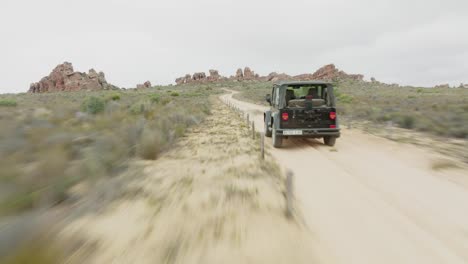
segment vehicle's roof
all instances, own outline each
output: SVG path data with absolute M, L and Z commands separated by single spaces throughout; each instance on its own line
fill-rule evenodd
M 309 85 L 326 84 L 331 84 L 330 82 L 318 80 L 313 80 L 315 81 L 281 81 L 275 84 L 282 86 L 287 85 Z

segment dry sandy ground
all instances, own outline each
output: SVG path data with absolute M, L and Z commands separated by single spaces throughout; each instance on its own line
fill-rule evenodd
M 212 113 L 203 124 L 191 130 L 186 137 L 182 138 L 176 147 L 156 161 L 148 163 L 142 176 L 127 187 L 124 196 L 103 212 L 84 216 L 75 221 L 62 232 L 62 237 L 75 239 L 78 237 L 87 243 L 70 259 L 70 263 L 218 263 L 317 263 L 314 250 L 313 237 L 299 219 L 291 220 L 285 217 L 285 187 L 283 176 L 269 155 L 264 163 L 260 158 L 258 141 L 252 139 L 243 120 L 216 98 Z M 85 257 L 89 248 L 97 245 L 90 257 Z
M 468 263 L 468 170 L 465 165 L 430 150 L 373 136 L 356 129 L 344 130 L 335 148 L 324 146 L 321 141 L 309 139 L 290 139 L 283 141 L 284 148 L 271 150 L 272 155 L 278 159 L 281 165 L 294 171 L 296 177 L 297 195 L 307 226 L 316 237 L 322 249 L 318 253 L 323 254 L 324 263 L 372 263 L 425 263 Z M 256 127 L 263 128 L 263 107 L 233 99 L 231 94 L 225 94 L 221 99 L 235 105 L 255 117 Z M 267 144 L 271 144 L 271 140 L 267 139 Z

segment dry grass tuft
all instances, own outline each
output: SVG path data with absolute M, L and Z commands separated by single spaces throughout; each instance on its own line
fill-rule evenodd
M 431 165 L 431 169 L 437 171 L 451 169 L 455 169 L 459 167 L 455 162 L 447 159 L 443 159 L 434 161 L 433 162 Z

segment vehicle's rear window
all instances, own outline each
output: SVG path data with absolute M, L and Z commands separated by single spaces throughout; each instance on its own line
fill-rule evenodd
M 326 101 L 326 94 L 327 86 L 325 85 L 310 85 L 302 86 L 292 85 L 287 87 L 287 90 L 291 90 L 294 91 L 294 99 L 305 99 L 308 95 L 312 96 L 313 99 L 325 99 Z
M 286 90 L 286 97 L 285 99 L 286 103 L 286 107 L 291 108 L 302 108 L 306 107 L 306 99 L 311 99 L 312 104 L 309 106 L 316 107 L 325 107 L 328 105 L 328 101 L 327 86 L 325 85 L 289 85 Z

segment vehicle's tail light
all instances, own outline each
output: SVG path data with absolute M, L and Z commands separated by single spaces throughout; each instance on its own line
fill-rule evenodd
M 328 127 L 332 128 L 336 128 L 336 125 L 331 125 Z
M 288 121 L 289 119 L 289 114 L 287 113 L 282 113 L 282 120 L 284 121 Z
M 336 112 L 331 112 L 330 111 L 329 116 L 331 120 L 335 120 L 336 118 Z

